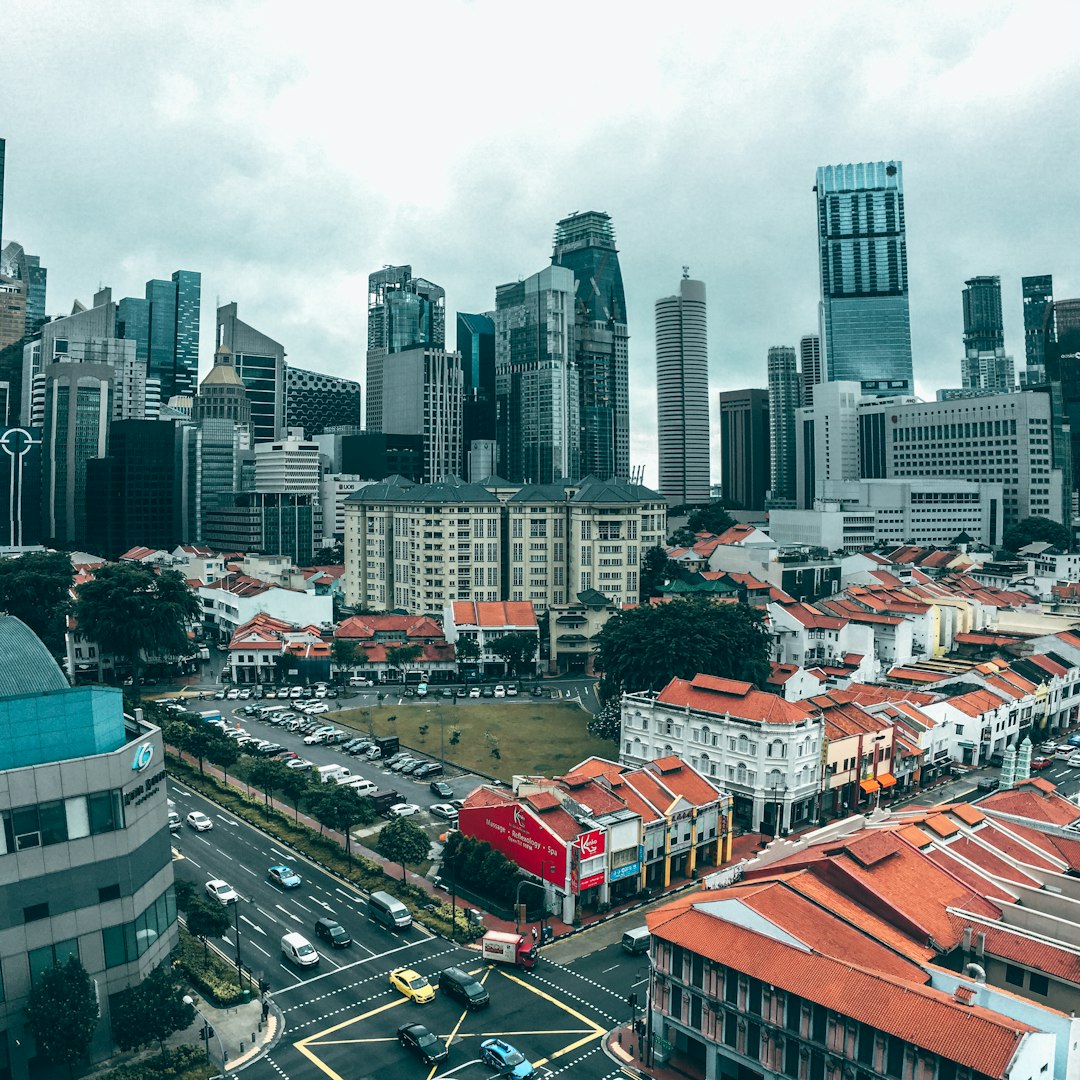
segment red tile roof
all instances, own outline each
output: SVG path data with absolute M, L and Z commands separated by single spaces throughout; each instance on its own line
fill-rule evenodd
M 946 673 L 906 667 L 895 667 L 888 672 L 888 678 L 903 681 L 930 684 L 952 677 Z
M 490 602 L 457 601 L 453 603 L 453 615 L 455 626 L 475 626 L 483 628 L 495 629 L 505 627 L 537 627 L 537 617 L 532 604 L 528 602 Z
M 1055 786 L 1039 777 L 1022 782 L 1010 789 L 996 791 L 980 801 L 980 807 L 985 811 L 996 811 L 1052 825 L 1064 827 L 1080 819 L 1080 810 L 1074 802 L 1056 794 Z
M 436 639 L 443 639 L 443 630 L 435 620 L 427 616 L 399 615 L 365 615 L 348 617 L 335 628 L 335 637 L 364 640 L 374 639 L 377 634 L 400 634 L 402 641 L 416 637 Z
M 757 690 L 749 683 L 700 674 L 690 681 L 675 678 L 658 694 L 657 701 L 662 704 L 678 707 L 689 707 L 697 710 L 765 723 L 785 724 L 804 721 L 814 714 L 813 710 L 801 703 L 788 702 L 776 695 Z

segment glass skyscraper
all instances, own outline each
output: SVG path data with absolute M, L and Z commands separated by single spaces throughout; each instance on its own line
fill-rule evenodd
M 1022 276 L 1022 296 L 1025 338 L 1026 382 L 1032 384 L 1040 383 L 1045 377 L 1047 345 L 1055 340 L 1054 325 L 1053 275 Z
M 828 381 L 859 381 L 864 395 L 885 396 L 909 393 L 913 389 L 902 165 L 899 161 L 827 166 L 817 169 L 816 188 L 821 286 L 821 338 Z
M 494 447 L 496 439 L 495 324 L 488 315 L 457 312 L 456 321 L 457 350 L 461 357 L 463 380 L 462 422 L 463 426 L 462 446 L 465 464 L 461 474 L 472 482 L 477 482 L 495 470 L 495 462 L 490 448 Z M 482 475 L 473 475 L 470 466 L 474 463 Z M 485 446 L 473 448 L 473 443 L 481 443 Z M 476 458 L 469 457 L 475 450 Z M 484 468 L 489 463 L 492 469 Z
M 254 442 L 271 441 L 280 437 L 284 427 L 285 381 L 285 351 L 282 345 L 238 319 L 236 302 L 217 308 L 217 334 L 218 348 L 223 346 L 231 353 L 233 365 L 245 388 L 250 402 L 252 438 Z
M 627 313 L 622 277 L 610 215 L 602 212 L 590 211 L 570 215 L 556 224 L 552 264 L 573 270 L 576 286 L 574 313 L 574 360 L 579 388 L 580 476 L 593 475 L 601 479 L 629 476 L 629 414 Z
M 980 276 L 967 280 L 962 296 L 964 331 L 963 341 L 966 352 L 990 352 L 1004 348 L 1004 339 L 1000 281 L 999 276 Z
M 192 396 L 196 393 L 200 323 L 201 275 L 197 272 L 179 270 L 173 273 L 171 280 L 152 279 L 146 283 L 145 302 L 149 305 L 146 355 L 149 377 L 160 379 L 162 400 L 166 402 L 174 395 Z

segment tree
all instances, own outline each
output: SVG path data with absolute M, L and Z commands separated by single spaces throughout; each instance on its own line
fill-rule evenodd
M 670 539 L 672 544 L 678 546 L 691 546 L 694 542 L 697 533 L 706 532 L 715 535 L 720 535 L 735 524 L 734 520 L 727 512 L 722 502 L 714 501 L 704 506 L 695 508 L 690 512 L 686 526 L 676 531 Z
M 406 864 L 416 865 L 428 857 L 431 843 L 425 832 L 407 818 L 395 818 L 380 830 L 377 842 L 377 851 L 390 861 L 398 863 L 402 869 L 402 879 L 404 882 Z
M 128 660 L 135 675 L 139 673 L 143 657 L 151 655 L 165 657 L 183 655 L 189 647 L 188 625 L 201 615 L 200 605 L 179 573 L 168 569 L 155 574 L 150 568 L 125 564 L 109 564 L 98 569 L 92 579 L 79 586 L 76 593 L 76 614 L 80 631 L 103 651 Z
M 235 740 L 215 731 L 210 731 L 210 742 L 206 754 L 208 760 L 222 769 L 224 779 L 227 785 L 227 770 L 240 759 L 240 750 Z
M 172 968 L 167 963 L 159 966 L 144 981 L 119 994 L 111 1010 L 112 1037 L 122 1051 L 130 1051 L 158 1042 L 162 1057 L 166 1057 L 165 1039 L 191 1025 L 195 1015 L 194 1008 L 183 1001 L 183 992 Z
M 311 781 L 304 771 L 296 769 L 290 769 L 283 764 L 279 775 L 276 779 L 277 788 L 285 799 L 292 803 L 294 807 L 294 820 L 298 820 L 299 803 L 312 787 Z
M 689 679 L 700 673 L 763 684 L 770 671 L 770 640 L 763 612 L 740 603 L 717 603 L 707 598 L 694 597 L 665 604 L 640 606 L 614 615 L 597 636 L 595 667 L 603 672 L 610 692 L 660 690 L 674 677 Z
M 70 1077 L 74 1063 L 84 1058 L 96 1030 L 100 1014 L 95 987 L 77 955 L 71 955 L 62 966 L 56 965 L 39 975 L 30 995 L 26 1011 L 27 1024 L 32 1034 L 39 1054 L 52 1064 L 66 1066 Z
M 621 732 L 621 704 L 618 697 L 610 697 L 598 713 L 590 717 L 587 726 L 588 733 L 597 738 L 608 740 L 618 743 Z
M 513 632 L 501 636 L 490 644 L 489 649 L 505 661 L 509 674 L 517 675 L 529 665 L 534 665 L 538 642 L 536 635 L 519 632 Z
M 659 595 L 659 586 L 676 577 L 679 571 L 678 564 L 668 559 L 666 550 L 658 545 L 646 550 L 641 560 L 640 577 L 640 595 L 642 600 Z
M 200 774 L 203 774 L 204 760 L 213 753 L 217 740 L 211 730 L 204 727 L 196 727 L 188 725 L 188 730 L 183 737 L 182 749 L 198 760 Z M 224 739 L 224 735 L 219 737 Z
M 72 608 L 70 593 L 74 578 L 74 571 L 69 555 L 62 552 L 31 552 L 16 558 L 0 560 L 0 609 L 22 620 L 42 641 L 53 655 L 61 655 L 64 651 L 64 636 L 67 616 Z
M 363 797 L 351 788 L 332 783 L 314 791 L 311 801 L 311 812 L 321 825 L 345 834 L 347 858 L 351 859 L 351 829 L 357 825 L 371 824 L 375 819 L 375 812 L 370 800 Z
M 1044 517 L 1032 516 L 1022 520 L 1005 531 L 1003 535 L 1003 546 L 1013 553 L 1033 542 L 1046 542 L 1065 553 L 1072 551 L 1073 543 L 1071 530 L 1065 526 Z
M 248 774 L 248 782 L 264 793 L 264 810 L 268 813 L 274 791 L 282 791 L 285 780 L 285 774 L 300 770 L 289 770 L 282 762 L 274 760 L 260 759 L 253 764 Z M 307 782 L 305 777 L 305 787 Z
M 341 675 L 355 668 L 358 658 L 358 650 L 357 643 L 352 639 L 335 637 L 331 645 L 331 658 L 334 666 Z
M 228 932 L 231 922 L 228 910 L 217 902 L 212 903 L 202 897 L 194 896 L 189 902 L 186 915 L 186 923 L 189 933 L 203 941 L 205 962 L 208 952 L 208 939 L 222 937 Z
M 455 656 L 458 663 L 473 664 L 480 659 L 480 649 L 478 643 L 470 637 L 460 636 L 455 644 Z
M 387 663 L 390 668 L 401 671 L 410 663 L 422 656 L 423 650 L 422 646 L 418 644 L 406 644 L 396 646 L 392 645 L 386 647 L 385 651 Z

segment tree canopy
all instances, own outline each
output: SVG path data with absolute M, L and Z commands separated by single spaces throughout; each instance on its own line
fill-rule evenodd
M 75 576 L 70 556 L 63 552 L 31 552 L 16 558 L 0 560 L 0 609 L 22 620 L 42 641 L 52 654 L 59 655 L 64 652 L 65 619 L 71 610 L 70 592 Z
M 358 825 L 368 825 L 375 821 L 375 813 L 371 800 L 360 796 L 354 789 L 333 783 L 320 786 L 313 785 L 308 804 L 312 814 L 321 825 L 340 832 L 345 835 L 347 858 L 351 858 L 351 829 Z
M 430 851 L 431 843 L 426 833 L 407 818 L 394 818 L 383 827 L 378 836 L 377 851 L 386 858 L 399 864 L 402 869 L 402 879 L 404 882 L 406 864 L 415 865 L 424 860 Z
M 643 600 L 660 595 L 659 586 L 678 576 L 679 565 L 668 559 L 666 550 L 662 547 L 656 546 L 646 550 L 642 558 L 640 572 L 640 595 Z
M 1022 520 L 1005 531 L 1003 535 L 1003 544 L 1009 551 L 1014 552 L 1033 542 L 1046 542 L 1063 552 L 1070 552 L 1073 546 L 1072 530 L 1046 517 L 1032 516 Z
M 142 656 L 175 656 L 184 654 L 189 648 L 187 625 L 201 614 L 199 604 L 179 573 L 170 569 L 157 573 L 146 567 L 123 564 L 109 564 L 98 569 L 93 579 L 77 587 L 76 612 L 80 631 L 107 653 L 128 659 L 134 668 L 138 667 Z
M 208 939 L 222 937 L 226 934 L 231 924 L 231 920 L 228 910 L 217 902 L 212 902 L 200 896 L 192 896 L 188 902 L 186 913 L 186 923 L 188 931 L 194 936 L 202 940 L 204 944 L 204 960 L 208 950 L 207 945 Z
M 595 668 L 603 672 L 609 694 L 661 689 L 674 677 L 689 679 L 700 673 L 763 684 L 770 671 L 769 656 L 770 641 L 763 612 L 740 603 L 718 603 L 707 598 L 693 597 L 662 604 L 641 606 L 613 615 L 597 636 Z
M 619 741 L 621 730 L 621 706 L 618 697 L 610 697 L 604 704 L 599 712 L 589 718 L 587 725 L 588 733 L 595 737 L 615 742 Z
M 71 955 L 63 966 L 55 965 L 39 975 L 31 991 L 26 1011 L 27 1023 L 40 1055 L 53 1064 L 71 1067 L 85 1057 L 97 1027 L 100 1011 L 94 986 L 86 970 L 77 956 Z
M 728 513 L 721 502 L 715 501 L 690 511 L 686 526 L 676 531 L 669 540 L 677 546 L 688 546 L 692 544 L 697 533 L 706 532 L 719 535 L 734 525 L 735 521 Z
M 178 979 L 170 965 L 166 963 L 161 965 L 139 984 L 124 991 L 118 996 L 111 1010 L 111 1022 L 113 1037 L 119 1049 L 128 1052 L 158 1042 L 163 1058 L 166 1054 L 165 1040 L 174 1033 L 185 1029 L 193 1022 L 195 1009 L 183 1001 L 183 992 Z
M 421 657 L 424 649 L 418 644 L 388 645 L 385 650 L 386 659 L 390 668 L 400 670 Z
M 490 650 L 506 662 L 509 672 L 518 676 L 524 671 L 531 671 L 536 653 L 538 638 L 534 635 L 521 632 L 511 632 L 503 635 L 489 644 Z

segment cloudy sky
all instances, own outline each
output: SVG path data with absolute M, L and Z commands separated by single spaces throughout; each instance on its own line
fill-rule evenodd
M 529 275 L 549 262 L 554 221 L 571 210 L 606 209 L 616 228 L 630 317 L 632 459 L 656 483 L 653 301 L 676 290 L 683 263 L 708 286 L 712 388 L 765 386 L 765 350 L 816 330 L 818 288 L 813 183 L 820 164 L 898 158 L 904 163 L 915 375 L 923 394 L 959 382 L 962 283 L 976 273 L 1002 275 L 1008 347 L 1022 365 L 1021 275 L 1053 272 L 1057 297 L 1080 296 L 1080 74 L 1070 33 L 1075 5 L 976 3 L 718 5 L 714 4 L 435 2 L 309 4 L 221 0 L 167 4 L 37 0 L 4 8 L 0 136 L 8 139 L 4 240 L 17 239 L 49 267 L 48 311 L 60 314 L 107 283 L 117 296 L 141 295 L 144 281 L 185 267 L 203 273 L 203 367 L 210 366 L 214 303 L 237 300 L 241 318 L 280 340 L 295 364 L 362 380 L 368 272 L 400 262 L 446 288 L 448 313 L 491 309 L 497 284 Z

